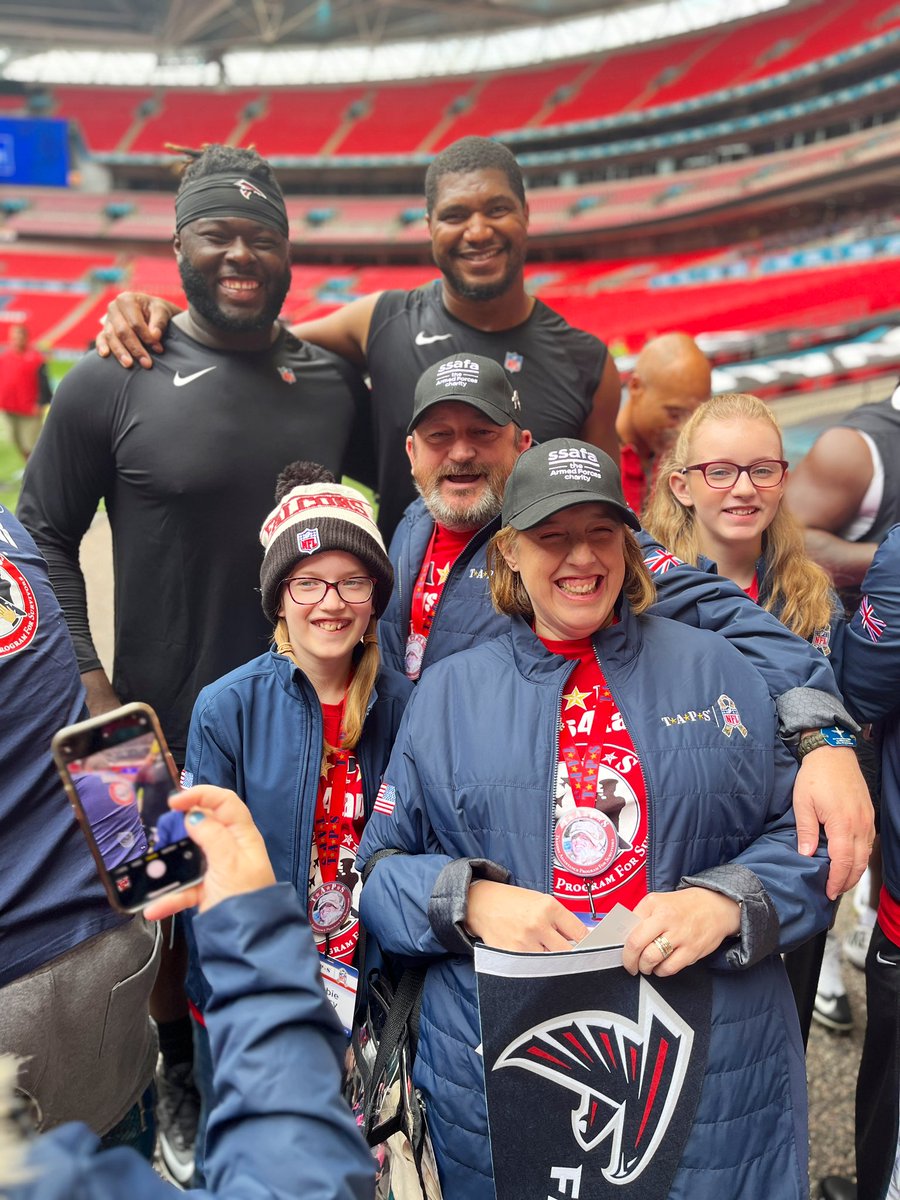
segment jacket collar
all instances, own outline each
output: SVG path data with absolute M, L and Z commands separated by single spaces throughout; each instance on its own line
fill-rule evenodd
M 520 616 L 511 619 L 511 637 L 514 661 L 518 670 L 525 678 L 537 683 L 553 681 L 571 669 L 571 663 L 546 649 L 529 624 Z M 641 619 L 636 617 L 624 597 L 620 597 L 617 606 L 618 622 L 594 634 L 592 641 L 604 670 L 627 667 L 639 650 L 643 639 Z
M 277 679 L 283 690 L 292 695 L 301 695 L 308 699 L 315 699 L 315 691 L 305 673 L 288 658 L 277 651 L 273 644 L 270 649 L 272 667 Z M 367 710 L 367 716 L 377 699 L 377 685 L 372 689 Z
M 763 586 L 767 583 L 767 565 L 765 553 L 756 560 L 755 569 L 755 575 L 758 585 L 760 600 L 764 599 L 768 591 L 767 586 Z M 709 557 L 700 553 L 697 560 L 697 568 L 708 573 L 719 574 L 717 563 Z

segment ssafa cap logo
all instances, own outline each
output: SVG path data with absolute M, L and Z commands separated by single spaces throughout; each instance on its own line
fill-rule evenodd
M 321 542 L 319 532 L 317 528 L 311 527 L 302 530 L 297 533 L 297 541 L 299 552 L 306 554 L 311 554 L 317 551 L 321 548 Z
M 462 388 L 478 383 L 480 375 L 480 368 L 478 363 L 469 358 L 446 361 L 440 365 L 436 374 L 435 381 L 435 387 Z
M 640 980 L 638 1021 L 633 1021 L 610 1011 L 585 1011 L 566 1014 L 531 1028 L 508 1045 L 495 1062 L 493 1070 L 517 1066 L 573 1092 L 578 1100 L 571 1117 L 572 1135 L 582 1152 L 591 1152 L 608 1142 L 608 1160 L 601 1173 L 611 1184 L 624 1185 L 638 1178 L 654 1157 L 677 1108 L 694 1043 L 693 1029 L 644 979 Z
M 33 639 L 37 630 L 39 617 L 37 603 L 33 590 L 24 575 L 12 561 L 0 553 L 0 658 L 11 656 L 27 648 Z
M 602 473 L 597 455 L 585 446 L 567 447 L 548 451 L 547 467 L 551 478 L 563 478 L 568 481 L 583 482 L 602 479 Z
M 244 200 L 248 200 L 255 196 L 268 201 L 266 194 L 250 181 L 243 179 L 234 182 Z

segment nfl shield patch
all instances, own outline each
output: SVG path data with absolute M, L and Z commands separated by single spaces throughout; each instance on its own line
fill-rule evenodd
M 520 373 L 524 362 L 523 356 L 513 351 L 506 352 L 504 363 L 504 369 L 510 373 Z
M 280 365 L 277 369 L 280 376 L 285 383 L 292 384 L 296 383 L 297 380 L 294 371 L 288 366 Z
M 297 537 L 298 548 L 301 553 L 311 554 L 319 550 L 321 546 L 319 532 L 317 528 L 308 528 L 298 532 Z

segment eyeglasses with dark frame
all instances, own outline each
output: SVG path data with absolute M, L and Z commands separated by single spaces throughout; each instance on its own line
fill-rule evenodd
M 786 460 L 765 459 L 749 465 L 741 465 L 723 460 L 712 461 L 690 465 L 679 470 L 682 475 L 690 471 L 701 471 L 707 485 L 716 490 L 726 490 L 734 487 L 743 472 L 747 474 L 753 486 L 759 489 L 772 488 L 781 483 L 789 464 Z
M 302 605 L 314 605 L 324 600 L 329 589 L 333 588 L 344 602 L 350 604 L 359 604 L 367 602 L 371 599 L 377 582 L 369 577 L 355 576 L 337 581 L 330 581 L 308 576 L 299 576 L 283 581 L 295 603 Z

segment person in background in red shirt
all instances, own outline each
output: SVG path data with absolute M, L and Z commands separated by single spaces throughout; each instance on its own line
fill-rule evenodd
M 627 386 L 627 399 L 617 416 L 616 431 L 621 444 L 620 457 L 623 489 L 626 500 L 636 513 L 640 514 L 649 499 L 661 455 L 670 448 L 684 424 L 701 403 L 709 399 L 711 390 L 711 369 L 708 361 L 691 337 L 683 333 L 668 333 L 648 341 L 638 356 Z
M 18 323 L 10 328 L 9 347 L 0 357 L 0 408 L 5 414 L 12 442 L 26 461 L 35 445 L 43 423 L 43 410 L 50 402 L 51 392 L 44 361 L 40 352 L 29 345 L 29 337 L 27 327 Z

